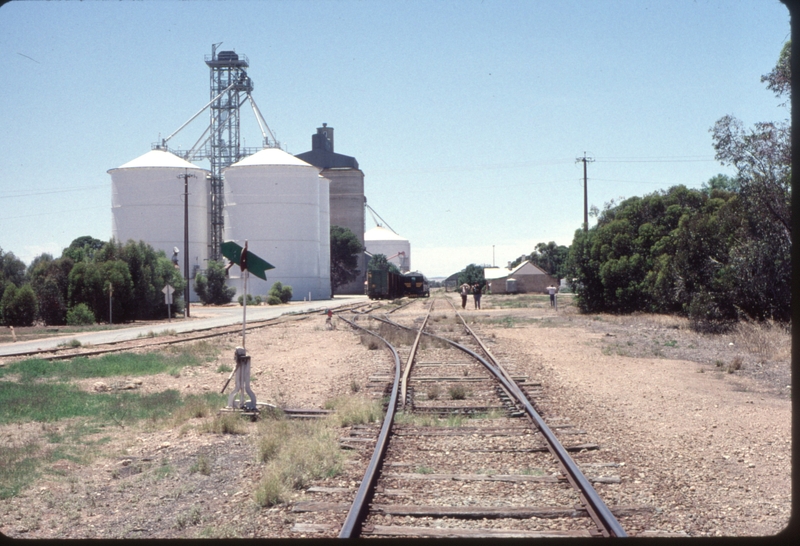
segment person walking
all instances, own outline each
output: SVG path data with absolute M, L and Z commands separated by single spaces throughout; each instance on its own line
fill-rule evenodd
M 474 299 L 475 309 L 480 309 L 480 303 L 482 292 L 482 288 L 480 283 L 473 284 L 473 293 Z
M 469 284 L 465 282 L 460 287 L 460 293 L 462 301 L 462 309 L 465 309 L 466 307 L 467 300 L 470 289 L 470 285 Z

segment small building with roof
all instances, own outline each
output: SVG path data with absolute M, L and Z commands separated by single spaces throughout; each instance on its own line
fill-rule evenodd
M 519 293 L 546 293 L 549 285 L 559 286 L 559 280 L 528 260 L 516 267 L 511 269 L 495 267 L 489 268 L 484 268 L 484 276 L 487 282 L 491 284 L 491 294 Z

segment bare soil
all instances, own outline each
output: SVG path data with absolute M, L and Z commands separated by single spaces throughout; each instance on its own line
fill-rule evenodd
M 646 315 L 620 317 L 579 315 L 564 296 L 557 312 L 548 306 L 500 308 L 513 297 L 485 296 L 482 310 L 466 309 L 465 314 L 511 374 L 524 374 L 541 381 L 547 394 L 546 411 L 559 413 L 587 432 L 587 441 L 598 443 L 608 462 L 618 462 L 621 481 L 608 504 L 651 507 L 647 517 L 628 532 L 632 535 L 703 536 L 772 536 L 787 526 L 791 512 L 791 372 L 788 334 L 773 333 L 770 351 L 753 352 L 735 335 L 716 336 L 695 334 L 679 319 Z M 18 496 L 0 501 L 0 533 L 13 538 L 116 538 L 289 537 L 320 536 L 310 532 L 293 531 L 292 503 L 308 497 L 301 490 L 290 503 L 270 508 L 258 507 L 252 496 L 262 471 L 251 434 L 238 435 L 201 433 L 198 418 L 169 430 L 145 423 L 135 428 L 106 428 L 89 464 L 61 460 Z M 335 330 L 326 329 L 323 315 L 254 330 L 246 339 L 253 364 L 253 388 L 260 402 L 298 408 L 323 408 L 326 401 L 364 387 L 372 374 L 388 372 L 390 361 L 384 350 L 369 350 L 340 319 Z M 233 351 L 241 339 L 233 333 L 218 340 L 222 351 L 218 361 L 182 370 L 178 378 L 168 374 L 144 377 L 137 387 L 146 393 L 176 388 L 187 394 L 219 390 L 229 374 L 217 370 L 221 364 L 233 365 Z M 0 427 L 0 450 L 25 443 L 66 429 L 71 423 L 31 424 Z M 329 486 L 355 487 L 365 464 L 361 452 L 351 451 L 343 474 L 324 483 Z M 201 456 L 211 464 L 208 474 L 191 470 Z M 79 382 L 87 391 L 101 388 L 95 379 Z M 320 521 L 343 519 L 343 515 L 320 515 Z M 441 303 L 436 311 L 453 314 Z

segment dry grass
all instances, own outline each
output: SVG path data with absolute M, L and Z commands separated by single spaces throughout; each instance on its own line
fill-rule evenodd
M 331 420 L 304 422 L 306 421 L 264 420 L 259 425 L 259 457 L 266 463 L 261 479 L 254 494 L 257 505 L 267 507 L 287 501 L 294 490 L 302 489 L 312 480 L 336 476 L 342 469 L 342 456 L 338 443 L 338 424 Z
M 221 434 L 247 434 L 247 425 L 240 414 L 236 412 L 221 412 L 211 420 L 203 423 L 199 429 L 203 432 Z
M 404 346 L 409 346 L 413 344 L 416 338 L 416 331 L 403 329 L 381 322 L 377 333 L 395 347 Z
M 464 386 L 460 385 L 453 385 L 448 388 L 448 394 L 452 400 L 464 400 L 469 394 L 467 390 Z
M 335 412 L 331 418 L 338 426 L 343 427 L 363 424 L 367 424 L 382 420 L 383 414 L 383 409 L 380 401 L 363 397 L 349 396 L 343 396 L 326 402 L 325 408 L 335 410 Z
M 362 334 L 360 337 L 361 344 L 365 346 L 369 350 L 376 350 L 380 347 L 381 343 L 377 338 L 371 335 L 367 334 Z
M 773 360 L 789 360 L 791 356 L 791 339 L 790 326 L 769 321 L 764 323 L 741 322 L 737 324 L 733 331 L 732 336 L 736 346 L 758 357 L 763 361 Z
M 735 356 L 732 360 L 728 366 L 727 371 L 730 375 L 731 374 L 738 370 L 742 369 L 743 362 L 743 358 L 740 356 Z

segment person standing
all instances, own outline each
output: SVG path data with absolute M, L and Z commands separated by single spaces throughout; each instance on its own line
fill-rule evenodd
M 460 293 L 462 300 L 462 309 L 465 309 L 469 292 L 470 290 L 470 286 L 469 284 L 465 282 L 460 287 Z
M 550 301 L 551 307 L 555 307 L 556 306 L 555 301 L 556 294 L 557 292 L 557 288 L 553 285 L 552 284 L 546 288 L 550 296 Z
M 473 286 L 473 293 L 474 299 L 475 309 L 480 309 L 480 303 L 482 292 L 482 288 L 480 283 L 475 283 Z

